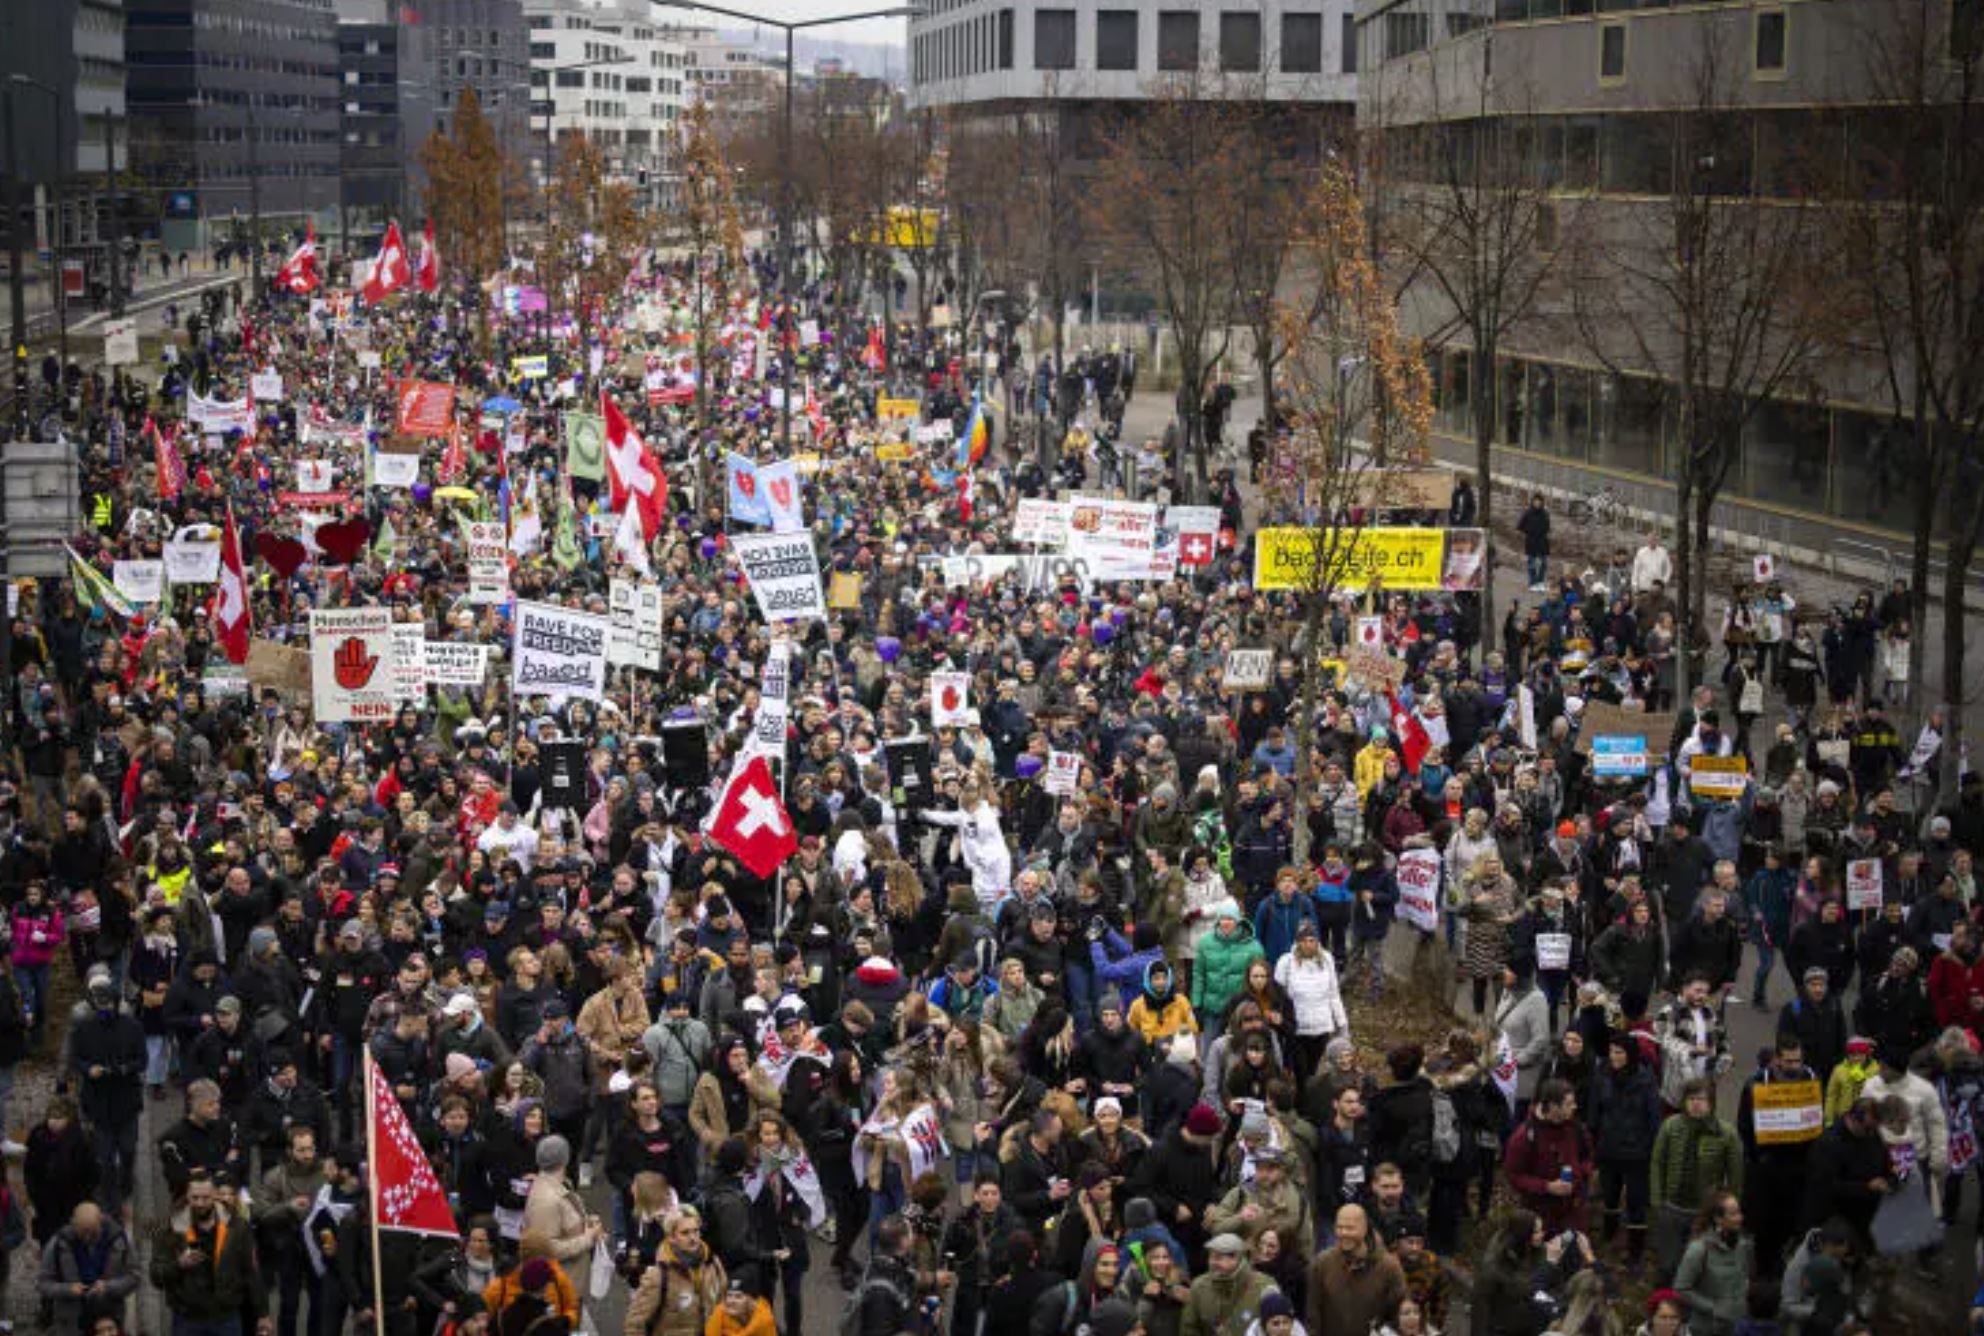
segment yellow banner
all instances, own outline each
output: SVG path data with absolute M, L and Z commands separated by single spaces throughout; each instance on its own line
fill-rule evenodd
M 1304 590 L 1317 587 L 1314 569 L 1319 548 L 1334 558 L 1334 569 L 1325 583 L 1339 590 L 1361 590 L 1376 581 L 1391 590 L 1429 590 L 1441 588 L 1444 530 L 1431 528 L 1373 528 L 1354 533 L 1285 527 L 1260 530 L 1256 542 L 1254 587 L 1259 590 Z
M 876 415 L 879 420 L 886 421 L 897 419 L 920 419 L 920 400 L 913 398 L 895 398 L 881 397 L 877 400 Z
M 1751 1088 L 1755 1139 L 1760 1144 L 1786 1144 L 1814 1140 L 1821 1134 L 1823 1123 L 1823 1101 L 1819 1082 L 1814 1079 L 1783 1082 L 1761 1082 Z
M 1690 762 L 1690 788 L 1698 796 L 1720 799 L 1739 800 L 1747 787 L 1747 763 L 1742 756 L 1717 757 L 1707 756 L 1694 756 Z
M 916 458 L 916 448 L 907 442 L 886 442 L 876 446 L 875 455 L 878 460 L 894 462 L 906 461 Z

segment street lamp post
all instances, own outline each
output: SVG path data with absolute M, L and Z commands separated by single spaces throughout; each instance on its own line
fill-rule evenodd
M 778 270 L 781 301 L 780 330 L 781 405 L 780 410 L 781 448 L 786 458 L 791 456 L 792 358 L 791 354 L 793 295 L 791 277 L 792 166 L 791 155 L 794 83 L 796 78 L 794 41 L 797 30 L 877 18 L 920 17 L 926 12 L 921 6 L 907 5 L 799 21 L 787 21 L 694 0 L 659 0 L 670 7 L 702 11 L 758 25 L 781 29 L 785 36 L 785 83 L 780 141 L 780 202 L 778 226 Z

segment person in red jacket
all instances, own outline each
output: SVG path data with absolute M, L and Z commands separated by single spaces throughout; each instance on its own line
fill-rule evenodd
M 1504 1151 L 1504 1173 L 1523 1206 L 1541 1217 L 1549 1234 L 1584 1229 L 1584 1206 L 1595 1172 L 1593 1147 L 1588 1131 L 1577 1117 L 1576 1096 L 1568 1082 L 1554 1078 L 1542 1082 L 1526 1119 L 1511 1136 Z
M 1943 1027 L 1956 1026 L 1975 1031 L 1984 1030 L 1984 959 L 1981 960 L 1976 928 L 1967 921 L 1960 921 L 1952 927 L 1948 948 L 1935 959 L 1929 970 L 1928 989 L 1938 1025 Z

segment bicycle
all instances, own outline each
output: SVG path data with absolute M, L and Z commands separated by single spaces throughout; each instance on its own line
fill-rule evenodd
M 1572 500 L 1568 508 L 1568 516 L 1573 523 L 1585 526 L 1612 527 L 1625 519 L 1625 502 L 1613 488 L 1606 487 Z

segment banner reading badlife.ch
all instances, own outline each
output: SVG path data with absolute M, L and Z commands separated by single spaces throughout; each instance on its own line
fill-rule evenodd
M 559 606 L 523 601 L 517 602 L 512 690 L 518 696 L 542 695 L 560 698 L 604 699 L 608 619 Z
M 1390 590 L 1478 589 L 1485 545 L 1480 530 L 1446 530 L 1434 528 L 1369 528 L 1359 531 L 1277 527 L 1260 530 L 1256 539 L 1254 586 L 1257 590 L 1304 590 L 1317 587 L 1315 568 L 1319 553 L 1332 564 L 1324 584 L 1345 591 L 1361 590 L 1377 581 Z

